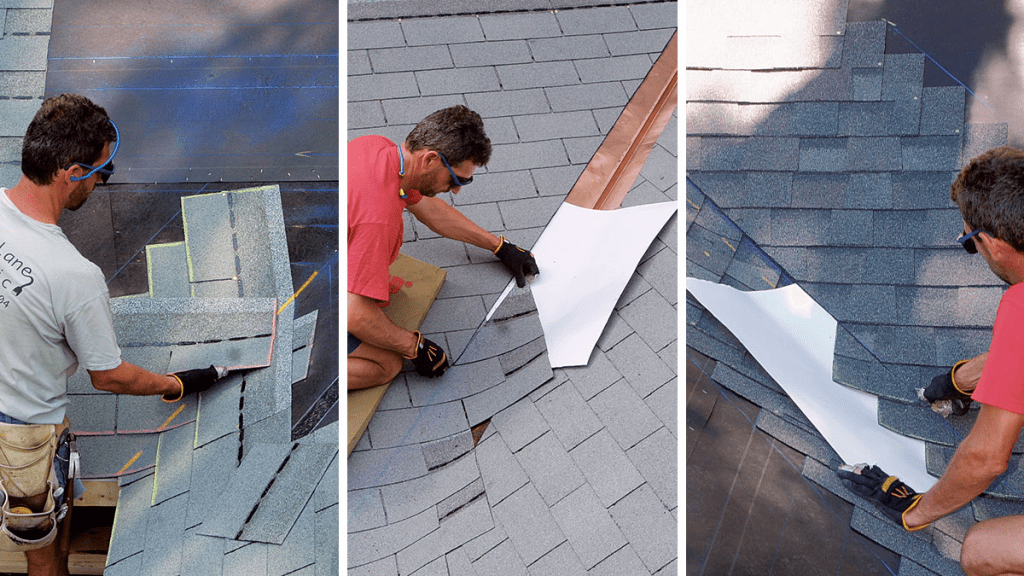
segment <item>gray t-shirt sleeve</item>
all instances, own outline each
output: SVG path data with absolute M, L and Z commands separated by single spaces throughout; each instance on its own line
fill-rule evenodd
M 75 354 L 81 367 L 94 371 L 115 369 L 121 362 L 121 352 L 117 342 L 113 326 L 113 319 L 108 296 L 104 293 L 89 300 L 65 316 L 65 334 L 68 344 Z

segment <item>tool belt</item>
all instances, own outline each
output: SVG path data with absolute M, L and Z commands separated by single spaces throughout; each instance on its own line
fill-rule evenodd
M 60 487 L 53 464 L 55 455 L 62 442 L 74 448 L 74 436 L 67 428 L 66 423 L 59 425 L 33 425 L 0 423 L 0 490 L 3 500 L 0 512 L 0 550 L 13 551 L 27 551 L 47 546 L 55 540 L 59 521 L 67 514 L 70 493 L 73 487 L 73 474 L 77 475 L 77 449 L 68 459 L 67 490 Z

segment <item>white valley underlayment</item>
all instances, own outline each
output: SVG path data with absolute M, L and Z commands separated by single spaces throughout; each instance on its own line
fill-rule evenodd
M 836 336 L 837 321 L 795 284 L 772 290 L 745 292 L 723 285 L 694 278 L 687 278 L 687 290 L 739 339 L 766 371 L 777 381 L 847 464 L 865 462 L 877 465 L 922 491 L 929 489 L 937 481 L 926 470 L 924 442 L 900 435 L 879 425 L 877 416 L 878 400 L 875 396 L 835 383 L 831 377 Z

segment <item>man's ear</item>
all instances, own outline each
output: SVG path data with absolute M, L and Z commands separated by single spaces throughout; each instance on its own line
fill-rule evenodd
M 1003 240 L 985 234 L 981 242 L 988 251 L 992 259 L 998 262 L 1006 262 L 1009 258 L 1021 255 L 1011 244 Z M 983 235 L 978 233 L 976 240 Z

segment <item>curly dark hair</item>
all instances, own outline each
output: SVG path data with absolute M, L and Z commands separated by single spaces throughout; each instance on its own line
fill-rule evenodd
M 950 197 L 958 206 L 965 221 L 971 229 L 981 229 L 1013 246 L 1017 251 L 1024 252 L 1024 152 L 1007 146 L 992 149 L 970 160 L 959 173 L 951 186 Z
M 417 124 L 406 138 L 406 145 L 411 152 L 424 148 L 437 151 L 444 155 L 448 162 L 453 166 L 470 159 L 476 166 L 484 166 L 488 163 L 491 152 L 491 143 L 484 131 L 482 118 L 477 113 L 462 105 L 458 105 L 433 112 Z
M 45 100 L 28 127 L 23 141 L 22 158 L 22 173 L 38 186 L 50 184 L 60 169 L 77 162 L 91 165 L 100 158 L 104 145 L 116 139 L 115 131 L 105 110 L 84 96 L 73 94 L 63 94 Z

